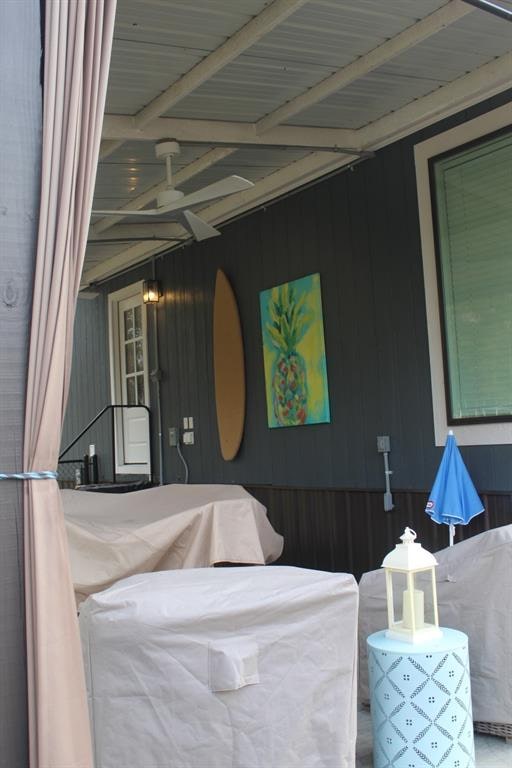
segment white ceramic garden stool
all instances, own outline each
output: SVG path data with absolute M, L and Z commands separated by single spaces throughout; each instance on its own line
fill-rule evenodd
M 384 630 L 371 635 L 367 640 L 374 749 L 374 768 L 474 768 L 475 762 L 468 650 L 468 637 L 460 631 L 443 628 L 439 637 L 430 638 L 426 642 L 412 643 L 390 638 Z

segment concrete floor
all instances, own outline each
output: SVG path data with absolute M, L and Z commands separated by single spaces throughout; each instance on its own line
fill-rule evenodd
M 512 768 L 512 744 L 507 744 L 504 738 L 475 734 L 476 768 Z M 366 709 L 361 709 L 358 713 L 358 734 L 356 756 L 356 768 L 373 768 L 372 753 L 372 737 L 370 712 Z

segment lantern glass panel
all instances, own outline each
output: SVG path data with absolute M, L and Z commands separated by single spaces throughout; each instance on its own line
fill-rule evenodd
M 392 572 L 393 599 L 394 601 L 394 614 L 395 622 L 401 621 L 403 617 L 403 596 L 404 592 L 407 588 L 407 577 L 405 573 L 401 572 Z

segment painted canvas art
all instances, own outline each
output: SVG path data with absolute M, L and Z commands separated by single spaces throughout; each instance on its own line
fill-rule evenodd
M 268 424 L 270 428 L 330 422 L 330 414 L 324 336 L 320 280 L 320 275 L 316 273 L 261 292 L 260 299 Z

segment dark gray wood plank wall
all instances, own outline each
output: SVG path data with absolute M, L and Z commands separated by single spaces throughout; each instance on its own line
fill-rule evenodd
M 41 44 L 38 0 L 0 3 L 0 25 L 2 44 L 0 48 L 0 144 L 0 315 L 0 471 L 8 473 L 22 470 L 23 436 L 28 338 L 39 201 L 39 185 L 41 114 L 40 63 Z M 2 481 L 0 485 L 0 767 L 5 768 L 24 768 L 28 765 L 26 699 L 26 666 L 24 616 L 23 543 L 23 489 L 20 481 Z
M 61 443 L 63 448 L 67 447 L 71 442 L 111 399 L 109 377 L 107 334 L 107 305 L 102 293 L 95 298 L 79 299 L 77 303 L 75 321 L 75 330 L 69 400 L 72 405 L 67 408 Z M 105 414 L 90 430 L 65 456 L 66 460 L 81 459 L 88 450 L 90 443 L 95 445 L 99 460 L 100 480 L 110 480 L 112 471 L 110 430 L 110 414 Z M 73 481 L 76 464 L 59 466 L 60 479 Z
M 413 527 L 424 547 L 432 552 L 444 549 L 448 544 L 448 526 L 433 524 L 423 510 L 429 495 L 418 491 L 399 491 L 394 494 L 395 508 L 391 513 L 384 513 L 382 507 L 382 493 L 373 491 L 334 489 L 325 490 L 271 486 L 246 486 L 248 491 L 266 506 L 271 524 L 284 536 L 284 551 L 278 563 L 330 571 L 352 572 L 358 579 L 364 572 L 380 567 L 384 557 L 396 544 L 406 525 Z M 457 526 L 455 538 L 457 542 L 510 522 L 512 493 L 481 494 L 485 512 L 475 518 L 466 526 Z
M 509 91 L 379 151 L 376 157 L 224 227 L 222 237 L 184 247 L 156 260 L 156 271 L 165 291 L 158 308 L 164 437 L 164 480 L 173 483 L 184 477 L 176 452 L 168 446 L 167 427 L 181 425 L 183 416 L 195 417 L 196 445 L 183 448 L 191 470 L 191 481 L 320 488 L 379 489 L 383 486 L 383 460 L 376 450 L 376 435 L 389 433 L 393 450 L 390 457 L 394 488 L 424 490 L 431 486 L 442 450 L 434 447 L 428 349 L 413 151 L 417 142 L 511 100 Z M 259 291 L 313 272 L 321 274 L 332 424 L 268 430 L 266 420 L 259 305 Z M 218 448 L 214 402 L 211 338 L 213 289 L 217 267 L 223 268 L 231 282 L 239 303 L 246 353 L 247 393 L 247 424 L 240 454 L 234 462 L 223 462 Z M 463 453 L 477 487 L 482 490 L 509 491 L 512 446 L 464 447 Z M 149 264 L 106 283 L 101 289 L 106 294 L 152 273 Z M 103 358 L 96 367 L 97 375 L 103 377 L 109 362 Z M 98 333 L 107 333 L 98 313 Z M 76 400 L 69 407 L 79 411 Z

